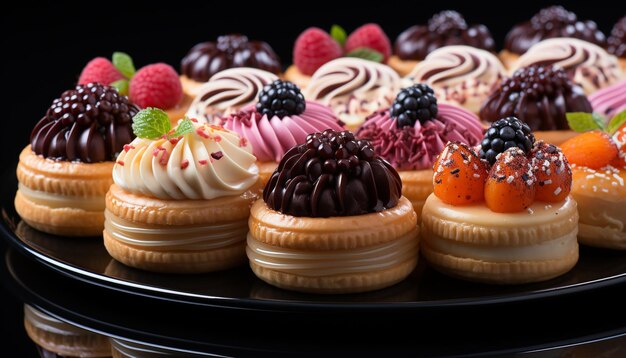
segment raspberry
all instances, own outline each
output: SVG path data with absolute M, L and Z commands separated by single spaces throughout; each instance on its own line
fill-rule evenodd
M 183 95 L 181 82 L 175 70 L 169 65 L 162 63 L 158 63 L 143 67 L 133 77 L 130 82 L 130 88 L 129 92 L 131 100 L 136 104 L 143 108 L 150 107 L 155 107 L 166 110 L 175 106 L 181 101 Z
M 342 55 L 342 50 L 339 44 L 326 32 L 318 28 L 312 27 L 300 34 L 295 43 L 293 55 L 293 60 L 298 69 L 304 74 L 310 76 L 320 67 L 324 64 Z
M 124 77 L 116 67 L 107 59 L 100 56 L 89 61 L 82 71 L 78 81 L 78 85 L 83 85 L 96 82 L 105 85 L 109 85 L 117 80 L 124 79 Z
M 391 54 L 391 47 L 390 40 L 380 27 L 378 24 L 370 23 L 362 26 L 353 31 L 347 39 L 345 46 L 346 52 L 350 52 L 356 49 L 365 47 L 380 52 L 384 57 L 384 62 L 387 61 Z

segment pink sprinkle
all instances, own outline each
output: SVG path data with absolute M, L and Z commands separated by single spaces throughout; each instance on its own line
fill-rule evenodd
M 215 135 L 214 138 L 215 142 L 220 142 L 222 140 L 221 136 L 217 135 Z
M 223 155 L 222 151 L 217 151 L 212 153 L 211 152 L 211 157 L 215 159 L 216 160 L 222 159 Z
M 247 146 L 248 142 L 247 138 L 241 137 L 239 142 L 239 146 L 242 147 L 243 147 Z
M 118 164 L 122 166 L 124 166 L 124 162 L 122 161 L 117 161 L 117 165 Z
M 179 142 L 179 138 L 172 138 L 168 141 L 173 145 L 175 145 Z
M 203 127 L 199 127 L 196 129 L 196 133 L 200 136 L 204 138 L 210 138 L 208 134 L 203 131 Z
M 189 165 L 189 161 L 186 159 L 182 161 L 181 164 L 181 169 L 184 169 L 188 167 Z
M 190 120 L 195 123 L 196 123 L 199 121 L 195 118 L 191 118 Z
M 124 151 L 127 152 L 132 149 L 136 149 L 135 148 L 134 146 L 129 144 L 125 144 L 123 147 Z
M 206 165 L 208 162 L 208 160 L 204 159 L 200 159 L 202 160 L 198 160 L 198 163 L 201 165 Z

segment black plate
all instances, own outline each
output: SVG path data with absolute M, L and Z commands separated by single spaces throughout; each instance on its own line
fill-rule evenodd
M 92 284 L 141 295 L 147 295 L 162 299 L 212 306 L 261 310 L 334 310 L 375 309 L 399 310 L 457 306 L 475 306 L 542 298 L 589 290 L 626 281 L 626 253 L 581 247 L 580 260 L 574 269 L 565 275 L 542 283 L 513 286 L 500 286 L 471 283 L 449 278 L 428 267 L 422 260 L 414 272 L 404 281 L 390 288 L 368 293 L 345 295 L 318 295 L 295 293 L 273 287 L 256 278 L 247 267 L 216 273 L 197 275 L 156 274 L 127 267 L 113 260 L 105 250 L 101 237 L 87 238 L 67 238 L 50 235 L 37 231 L 21 221 L 14 209 L 13 201 L 17 185 L 15 175 L 11 173 L 2 177 L 2 219 L 0 225 L 0 232 L 14 247 L 50 267 L 74 278 L 86 281 Z

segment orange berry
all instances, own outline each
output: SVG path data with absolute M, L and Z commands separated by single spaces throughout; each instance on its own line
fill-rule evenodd
M 467 205 L 483 201 L 484 189 L 484 184 L 487 177 L 487 170 L 485 164 L 470 147 L 465 144 L 456 142 L 452 142 L 447 144 L 443 151 L 439 155 L 433 167 L 434 173 L 433 179 L 434 187 L 434 194 L 445 203 L 452 205 Z
M 571 169 L 567 160 L 561 151 L 556 146 L 539 141 L 535 145 L 531 153 L 531 164 L 537 181 L 536 188 L 535 200 L 546 202 L 561 202 L 568 196 L 571 190 L 572 182 L 572 174 Z
M 493 212 L 504 213 L 518 212 L 527 208 L 533 203 L 535 196 L 535 184 L 536 180 L 530 163 L 523 151 L 518 148 L 509 148 L 498 156 L 490 171 L 485 187 L 484 194 L 486 204 Z
M 617 154 L 617 147 L 611 138 L 607 133 L 597 130 L 583 133 L 564 142 L 560 147 L 570 163 L 594 169 L 599 169 L 609 164 L 614 159 Z

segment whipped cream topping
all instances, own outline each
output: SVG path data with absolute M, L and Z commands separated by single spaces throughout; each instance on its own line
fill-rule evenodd
M 217 73 L 213 76 L 197 90 L 197 94 L 187 112 L 187 117 L 201 119 L 211 123 L 215 117 L 227 116 L 256 101 L 259 93 L 265 85 L 269 84 L 279 78 L 274 74 L 260 69 L 245 67 L 228 69 Z
M 609 120 L 622 111 L 626 110 L 626 80 L 622 80 L 622 81 L 610 86 L 597 91 L 588 97 L 594 111 L 604 116 L 608 120 Z
M 314 73 L 310 82 L 303 92 L 306 98 L 320 102 L 331 107 L 333 111 L 347 126 L 355 127 L 361 124 L 367 116 L 373 112 L 390 106 L 401 86 L 400 76 L 391 68 L 383 64 L 361 59 L 345 57 L 333 60 L 325 64 Z
M 497 57 L 487 51 L 467 46 L 446 46 L 433 51 L 421 62 L 416 65 L 407 78 L 414 83 L 426 83 L 434 89 L 438 101 L 462 106 L 475 113 L 478 112 L 481 104 L 491 91 L 506 76 L 506 72 L 502 64 Z
M 254 154 L 260 162 L 279 162 L 284 155 L 290 148 L 305 141 L 307 134 L 321 132 L 327 129 L 331 129 L 339 131 L 343 130 L 342 124 L 329 107 L 313 101 L 306 101 L 306 108 L 303 113 L 280 118 L 276 116 L 270 118 L 257 112 L 254 105 L 247 106 L 240 112 L 224 118 L 224 127 L 237 133 L 248 140 L 252 146 Z
M 255 164 L 256 159 L 252 153 L 252 147 L 246 139 L 220 126 L 195 123 L 193 131 L 177 138 L 169 139 L 162 138 L 154 140 L 137 138 L 123 148 L 113 169 L 113 181 L 127 191 L 163 199 L 212 199 L 225 196 L 240 195 L 256 183 L 258 176 L 258 169 Z
M 456 141 L 465 143 L 471 146 L 477 145 L 483 138 L 483 128 L 477 116 L 462 108 L 444 103 L 438 105 L 438 113 L 437 117 L 424 123 L 418 121 L 412 126 L 398 128 L 396 118 L 391 117 L 389 110 L 378 112 L 369 117 L 359 129 L 356 136 L 369 140 L 374 147 L 376 153 L 391 163 L 394 168 L 401 170 L 422 170 L 432 168 L 435 160 L 448 141 Z
M 542 41 L 534 45 L 512 65 L 512 72 L 517 69 L 535 64 L 546 65 L 552 64 L 561 67 L 567 71 L 571 79 L 582 87 L 587 95 L 617 82 L 624 76 L 618 62 L 617 58 L 596 45 L 585 41 L 573 38 L 554 38 Z

